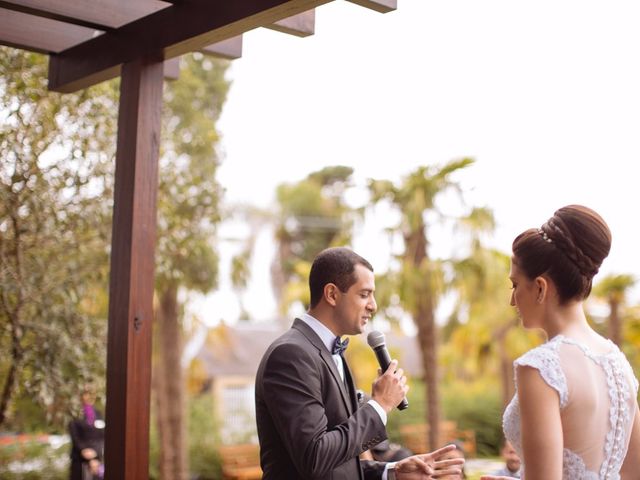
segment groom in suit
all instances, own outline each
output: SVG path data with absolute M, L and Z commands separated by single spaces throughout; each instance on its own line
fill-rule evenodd
M 294 321 L 292 328 L 272 343 L 265 353 L 258 369 L 256 381 L 256 413 L 263 480 L 294 480 L 328 479 L 341 480 L 386 479 L 410 480 L 431 479 L 433 473 L 459 473 L 460 460 L 439 460 L 452 446 L 445 447 L 430 454 L 416 455 L 395 463 L 360 461 L 359 455 L 387 438 L 385 427 L 388 413 L 404 398 L 408 390 L 405 377 L 395 361 L 373 382 L 371 400 L 363 404 L 358 403 L 352 375 L 342 354 L 348 340 L 342 341 L 341 336 L 361 334 L 377 307 L 374 296 L 375 287 L 373 269 L 369 262 L 349 249 L 340 247 L 324 250 L 314 260 L 309 277 L 310 297 L 310 310 Z

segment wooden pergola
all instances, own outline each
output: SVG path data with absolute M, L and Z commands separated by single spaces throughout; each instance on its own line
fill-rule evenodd
M 121 84 L 115 176 L 108 324 L 105 463 L 107 479 L 148 479 L 152 304 L 154 281 L 154 255 L 156 235 L 156 204 L 163 79 L 177 77 L 179 55 L 195 51 L 230 59 L 241 57 L 242 34 L 258 27 L 265 27 L 302 37 L 314 34 L 315 8 L 331 0 L 0 0 L 0 44 L 49 54 L 49 90 L 66 93 L 76 91 L 121 75 Z M 354 3 L 384 13 L 396 9 L 396 0 L 349 0 Z

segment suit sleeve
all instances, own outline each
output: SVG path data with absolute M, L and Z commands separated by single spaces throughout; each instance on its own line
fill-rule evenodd
M 72 444 L 79 454 L 84 448 L 89 448 L 84 433 L 80 425 L 79 426 L 80 420 L 71 420 L 68 427 L 70 437 Z
M 352 460 L 365 450 L 387 438 L 385 428 L 378 414 L 371 405 L 365 405 L 342 423 L 329 429 L 323 397 L 324 389 L 334 388 L 330 385 L 325 385 L 318 363 L 319 359 L 300 346 L 291 343 L 280 345 L 271 352 L 264 369 L 263 380 L 265 399 L 277 430 L 299 472 L 309 479 L 326 477 L 334 468 L 348 461 Z M 384 470 L 380 466 L 367 463 L 364 470 L 369 472 L 365 478 L 381 478 L 375 472 Z

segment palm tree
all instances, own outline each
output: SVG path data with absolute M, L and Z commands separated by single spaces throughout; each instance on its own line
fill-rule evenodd
M 418 330 L 418 339 L 425 379 L 427 403 L 427 421 L 429 425 L 429 443 L 432 450 L 438 445 L 440 411 L 438 390 L 437 337 L 437 327 L 435 321 L 435 312 L 441 280 L 441 271 L 437 262 L 431 260 L 428 253 L 428 226 L 425 218 L 428 213 L 439 213 L 434 203 L 439 194 L 458 186 L 450 177 L 457 171 L 472 164 L 474 160 L 467 158 L 450 162 L 441 168 L 425 166 L 420 167 L 406 177 L 399 187 L 387 180 L 370 180 L 369 186 L 373 202 L 389 201 L 400 212 L 401 218 L 398 230 L 404 241 L 404 250 L 400 257 L 400 291 L 402 300 L 407 309 L 412 315 Z
M 351 242 L 352 224 L 355 213 L 346 203 L 344 197 L 345 191 L 350 185 L 353 168 L 341 166 L 330 166 L 310 174 L 299 182 L 279 185 L 277 189 L 278 212 L 276 219 L 276 235 L 277 252 L 271 268 L 273 290 L 276 297 L 280 313 L 284 314 L 293 301 L 303 301 L 308 297 L 306 275 L 315 256 L 322 250 L 329 247 L 347 245 Z
M 622 336 L 622 324 L 620 312 L 620 308 L 624 303 L 627 291 L 636 284 L 636 280 L 632 275 L 624 274 L 618 275 L 610 275 L 603 278 L 596 286 L 594 290 L 595 295 L 606 300 L 610 310 L 608 322 L 608 336 L 616 345 L 621 346 Z

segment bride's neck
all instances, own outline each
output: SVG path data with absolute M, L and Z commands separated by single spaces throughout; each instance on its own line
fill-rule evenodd
M 592 330 L 587 321 L 584 311 L 582 301 L 578 302 L 572 302 L 566 305 L 560 306 L 556 306 L 553 311 L 547 313 L 544 329 L 549 339 L 561 335 L 578 340 L 583 340 L 587 338 L 591 335 Z

